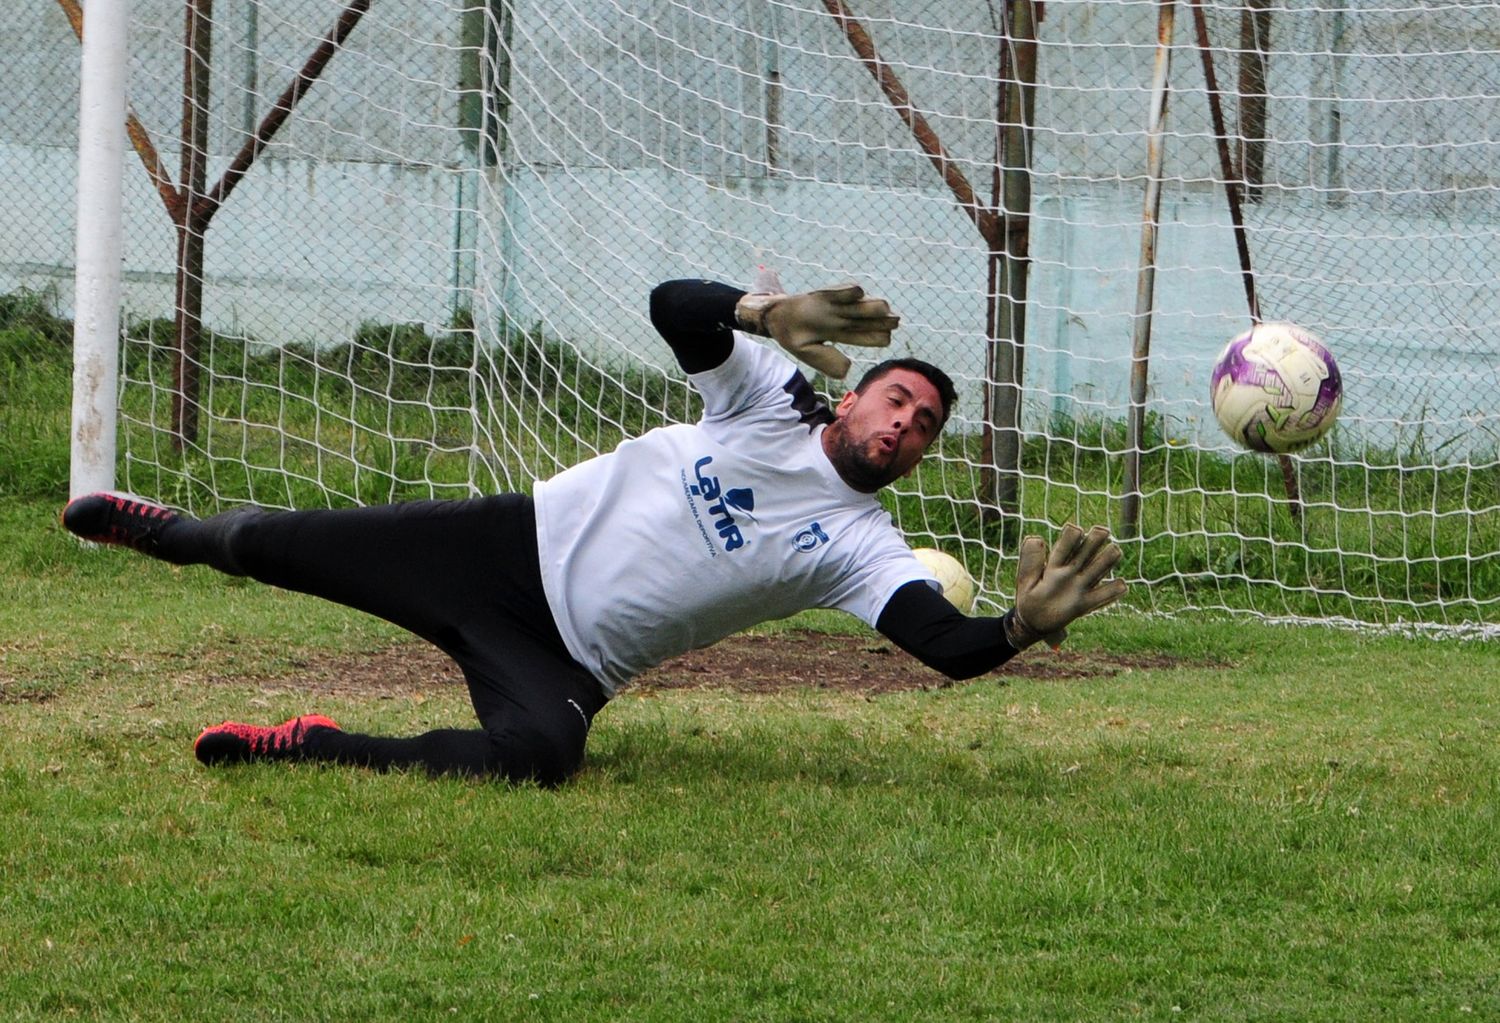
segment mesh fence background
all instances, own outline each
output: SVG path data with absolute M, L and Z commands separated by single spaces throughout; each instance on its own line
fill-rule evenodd
M 1026 284 L 1019 337 L 990 339 L 990 317 L 1017 294 L 992 294 L 992 248 L 874 74 L 873 61 L 901 88 L 985 209 L 1001 207 L 1004 77 L 1026 61 L 1011 34 L 1024 5 L 1001 2 L 758 0 L 704 6 L 660 0 L 382 0 L 369 9 L 203 231 L 203 342 L 196 354 L 198 427 L 186 438 L 174 420 L 178 237 L 165 203 L 134 155 L 125 169 L 127 322 L 122 377 L 122 484 L 203 511 L 243 500 L 287 507 L 515 490 L 655 424 L 694 417 L 694 397 L 646 318 L 646 296 L 658 280 L 697 275 L 747 284 L 757 264 L 774 265 L 794 290 L 852 278 L 890 299 L 905 318 L 893 350 L 940 363 L 960 382 L 960 409 L 921 472 L 894 488 L 889 507 L 912 541 L 963 556 L 990 603 L 1004 603 L 1016 533 L 1119 518 L 1147 162 L 1147 129 L 1161 2 L 1056 0 L 1037 6 L 1034 105 L 1024 133 Z M 1294 515 L 1276 462 L 1235 451 L 1207 410 L 1208 368 L 1226 340 L 1250 323 L 1190 3 L 1175 4 L 1142 466 L 1140 534 L 1127 565 L 1139 605 L 1493 635 L 1500 615 L 1500 318 L 1495 125 L 1500 108 L 1500 3 L 1208 0 L 1202 5 L 1244 208 L 1262 315 L 1298 321 L 1326 338 L 1345 370 L 1345 411 L 1331 439 L 1295 459 L 1302 514 Z M 0 287 L 44 290 L 70 306 L 78 44 L 61 4 L 0 12 L 14 47 L 12 101 L 1 109 Z M 217 0 L 210 6 L 205 185 L 212 189 L 334 24 L 339 7 L 307 0 Z M 182 183 L 186 4 L 134 0 L 128 102 L 165 166 Z M 997 351 L 1024 353 L 1019 462 L 999 465 L 987 435 Z M 996 479 L 1011 481 L 1013 507 L 997 514 Z

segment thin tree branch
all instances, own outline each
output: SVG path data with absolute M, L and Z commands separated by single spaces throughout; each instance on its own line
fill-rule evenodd
M 133 147 L 166 207 L 168 213 L 174 223 L 179 221 L 185 199 L 182 193 L 174 184 L 146 130 L 135 113 L 127 106 L 126 131 Z M 82 41 L 84 13 L 77 0 L 57 0 L 80 42 Z
M 891 67 L 880 58 L 867 31 L 842 0 L 823 0 L 824 6 L 841 27 L 854 50 L 876 81 L 897 113 L 908 126 L 914 137 L 993 251 L 1002 246 L 1002 233 L 1000 221 L 993 209 L 980 202 L 972 186 L 960 168 L 946 152 L 937 135 L 923 115 L 913 106 L 906 88 Z
M 255 133 L 242 147 L 213 189 L 197 200 L 193 205 L 192 217 L 195 224 L 204 225 L 224 202 L 312 85 L 370 7 L 372 0 L 350 0 L 334 26 L 310 56 L 301 70 L 260 123 Z
M 1212 125 L 1215 137 L 1228 208 L 1235 237 L 1249 313 L 1253 322 L 1260 322 L 1260 317 L 1254 277 L 1242 209 L 1242 183 L 1231 154 L 1219 87 L 1216 76 L 1208 27 L 1202 0 L 1190 0 L 1203 69 Z

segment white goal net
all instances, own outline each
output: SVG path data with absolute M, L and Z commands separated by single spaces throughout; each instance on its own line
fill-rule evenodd
M 893 352 L 939 363 L 959 381 L 960 405 L 942 443 L 888 501 L 910 541 L 961 556 L 991 603 L 1004 605 L 1018 534 L 1105 521 L 1126 534 L 1134 602 L 1148 611 L 1199 609 L 1483 636 L 1500 634 L 1500 18 L 1493 0 L 973 0 L 377 0 L 133 0 L 128 102 L 169 180 L 164 189 L 134 156 L 126 174 L 126 330 L 121 385 L 121 484 L 204 512 L 235 502 L 304 506 L 515 490 L 655 424 L 694 417 L 693 397 L 646 317 L 646 295 L 662 279 L 699 276 L 747 284 L 759 262 L 774 265 L 792 290 L 855 278 L 904 315 Z M 1235 450 L 1206 407 L 1211 362 L 1252 315 L 1225 182 L 1239 195 L 1254 293 L 1263 318 L 1295 320 L 1324 337 L 1344 368 L 1345 410 L 1331 437 L 1285 463 Z M 191 183 L 194 151 L 207 155 L 195 189 L 201 257 L 182 244 L 162 195 Z M 311 83 L 273 134 L 264 128 L 299 73 Z M 183 289 L 201 288 L 201 330 L 182 328 Z M 1146 196 L 1160 186 L 1156 236 L 1143 248 Z M 310 76 L 309 60 L 340 23 L 347 32 Z M 46 39 L 77 47 L 64 19 L 52 11 Z M 195 45 L 202 63 L 196 97 L 183 95 Z M 1144 375 L 1144 403 L 1132 401 L 1132 370 Z M 1132 356 L 1147 316 L 1150 352 Z

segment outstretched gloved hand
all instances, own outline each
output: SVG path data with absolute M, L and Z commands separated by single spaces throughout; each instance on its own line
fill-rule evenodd
M 1123 580 L 1106 578 L 1123 557 L 1121 549 L 1111 541 L 1106 526 L 1093 526 L 1086 535 L 1077 525 L 1070 523 L 1063 528 L 1051 550 L 1040 536 L 1028 536 L 1022 541 L 1017 571 L 1015 604 L 1002 620 L 1007 640 L 1019 651 L 1045 638 L 1055 649 L 1066 636 L 1066 627 L 1074 620 L 1117 601 L 1128 589 Z
M 844 378 L 852 362 L 832 345 L 843 344 L 869 347 L 887 347 L 900 321 L 885 300 L 866 296 L 859 284 L 845 284 L 793 295 L 786 294 L 775 271 L 761 266 L 751 292 L 740 299 L 735 309 L 739 327 L 749 332 L 774 339 L 793 356 L 833 378 Z

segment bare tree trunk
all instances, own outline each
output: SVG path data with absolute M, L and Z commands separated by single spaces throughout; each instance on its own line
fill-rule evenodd
M 988 498 L 982 506 L 985 519 L 1008 524 L 1013 534 L 1019 525 L 1026 309 L 1028 289 L 1031 194 L 1030 161 L 1036 73 L 1036 4 L 1031 0 L 1005 0 L 1001 44 L 997 122 L 996 199 L 1001 222 L 1000 245 L 989 251 L 985 416 L 983 428 L 981 491 Z
M 175 296 L 176 358 L 174 370 L 173 443 L 179 451 L 196 442 L 198 419 L 198 384 L 201 343 L 204 248 L 202 226 L 192 210 L 206 188 L 212 16 L 212 0 L 189 0 L 186 9 L 184 35 L 185 62 L 183 92 L 181 193 L 183 200 L 177 220 L 177 256 Z

